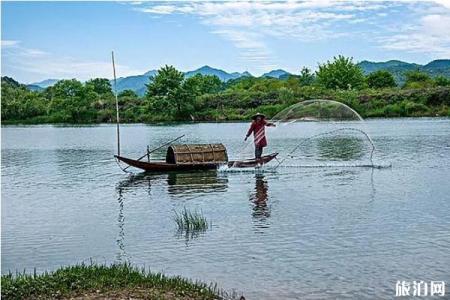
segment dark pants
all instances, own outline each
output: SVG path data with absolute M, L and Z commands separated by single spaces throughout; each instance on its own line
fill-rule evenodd
M 257 159 L 261 158 L 263 151 L 263 147 L 255 146 L 255 158 Z

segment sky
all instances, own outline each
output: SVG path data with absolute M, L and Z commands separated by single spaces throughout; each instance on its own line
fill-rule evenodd
M 1 66 L 2 76 L 9 76 L 23 83 L 31 83 L 50 78 L 75 78 L 82 80 L 98 77 L 112 78 L 111 51 L 115 52 L 118 76 L 139 75 L 167 64 L 172 65 L 182 71 L 189 71 L 207 65 L 230 72 L 240 72 L 247 71 L 258 76 L 273 69 L 281 69 L 298 74 L 303 66 L 316 70 L 319 63 L 323 63 L 340 54 L 352 57 L 356 63 L 363 60 L 382 61 L 394 59 L 423 64 L 435 59 L 450 59 L 450 0 L 391 1 L 305 0 L 301 1 L 221 1 L 67 2 L 1 2 Z

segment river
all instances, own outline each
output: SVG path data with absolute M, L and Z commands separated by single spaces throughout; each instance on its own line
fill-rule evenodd
M 446 281 L 450 285 L 450 119 L 378 119 L 366 121 L 364 126 L 376 146 L 374 159 L 382 165 L 393 164 L 390 168 L 343 167 L 283 167 L 275 170 L 238 172 L 218 171 L 163 174 L 131 175 L 121 172 L 113 158 L 116 148 L 115 125 L 77 126 L 2 126 L 1 190 L 2 200 L 2 273 L 18 270 L 36 271 L 53 270 L 60 266 L 93 261 L 100 263 L 129 262 L 171 275 L 179 275 L 208 282 L 216 282 L 219 287 L 229 291 L 233 289 L 251 299 L 369 299 L 394 297 L 396 280 Z M 240 154 L 248 123 L 201 123 L 178 125 L 125 125 L 121 127 L 122 155 L 138 158 L 145 150 L 147 145 L 156 146 L 182 134 L 186 143 L 224 143 L 231 158 Z M 193 237 L 178 234 L 174 220 L 174 211 L 181 211 L 184 207 L 202 212 L 212 224 L 208 230 Z M 285 151 L 296 142 L 292 135 L 267 128 L 269 147 L 266 151 Z M 309 123 L 294 130 L 301 133 L 314 131 L 315 124 Z M 155 156 L 164 156 L 160 150 Z

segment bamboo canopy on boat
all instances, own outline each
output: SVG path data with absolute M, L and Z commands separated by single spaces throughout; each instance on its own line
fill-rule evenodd
M 222 144 L 178 144 L 169 146 L 167 151 L 166 158 L 166 163 L 175 164 L 212 164 L 210 163 L 220 164 L 228 162 L 228 157 L 226 147 Z

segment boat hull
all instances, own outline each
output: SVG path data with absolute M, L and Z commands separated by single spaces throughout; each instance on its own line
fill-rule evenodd
M 125 163 L 133 167 L 141 169 L 145 171 L 161 172 L 178 171 L 201 170 L 216 169 L 218 165 L 214 163 L 208 164 L 171 164 L 164 161 L 152 161 L 148 162 L 135 160 L 115 155 L 116 159 Z
M 164 161 L 152 161 L 148 162 L 144 161 L 130 159 L 125 157 L 115 155 L 114 157 L 118 160 L 123 162 L 128 165 L 148 172 L 160 172 L 181 171 L 204 170 L 216 169 L 223 164 L 215 163 L 206 163 L 184 164 L 175 164 L 167 163 Z M 261 164 L 265 164 L 275 158 L 279 153 L 274 153 L 262 157 L 258 160 L 254 159 L 231 161 L 227 162 L 229 167 L 255 167 Z
M 243 160 L 229 161 L 228 164 L 229 167 L 245 168 L 256 167 L 259 165 L 263 165 L 266 164 L 275 158 L 279 154 L 277 153 L 273 153 L 268 155 L 263 156 L 259 159 L 251 159 Z

